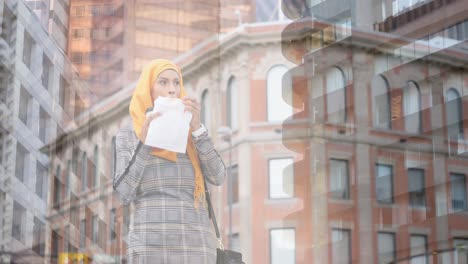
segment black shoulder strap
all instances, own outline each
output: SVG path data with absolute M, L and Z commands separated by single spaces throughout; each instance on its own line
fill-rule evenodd
M 206 182 L 205 177 L 202 178 L 204 179 L 205 195 L 206 199 L 208 208 L 209 217 L 212 221 L 214 226 L 217 238 L 220 239 L 220 235 L 219 230 L 217 223 L 216 218 L 211 201 L 210 195 Z

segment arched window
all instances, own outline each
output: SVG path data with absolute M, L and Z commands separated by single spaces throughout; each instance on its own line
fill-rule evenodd
M 86 152 L 83 152 L 82 157 L 82 170 L 81 174 L 82 178 L 81 181 L 82 187 L 82 191 L 84 191 L 88 186 L 87 163 L 87 156 Z
M 283 100 L 282 90 L 283 86 L 283 77 L 288 70 L 286 66 L 282 65 L 273 66 L 268 72 L 267 77 L 267 117 L 268 121 L 282 121 L 287 118 L 291 116 L 293 112 L 292 106 L 287 103 Z M 290 82 L 289 77 L 288 80 L 284 80 L 287 82 Z M 288 85 L 291 87 L 291 84 Z
M 232 76 L 229 80 L 226 93 L 226 120 L 227 126 L 231 127 L 232 129 L 236 129 L 238 126 L 238 88 L 236 79 Z
M 95 145 L 94 150 L 93 156 L 94 160 L 93 165 L 94 163 L 93 174 L 93 181 L 92 186 L 94 187 L 98 186 L 99 182 L 99 149 L 98 145 Z
M 381 128 L 391 128 L 390 115 L 389 87 L 387 80 L 381 75 L 376 75 L 373 79 L 371 85 L 372 92 L 373 126 Z
M 446 94 L 446 124 L 447 128 L 448 136 L 451 140 L 456 140 L 463 137 L 462 109 L 462 102 L 459 92 L 454 88 L 450 88 Z
M 206 91 L 203 91 L 201 99 L 201 113 L 200 120 L 201 118 L 201 123 L 203 123 L 207 129 L 208 130 L 210 129 L 211 125 L 211 112 L 210 105 L 211 107 L 210 98 L 208 93 L 208 89 L 204 90 Z
M 333 67 L 327 71 L 326 76 L 327 105 L 328 122 L 337 123 L 346 123 L 346 86 L 345 77 L 343 71 L 337 67 Z
M 413 133 L 421 133 L 421 112 L 420 93 L 418 85 L 413 81 L 409 81 L 406 86 L 404 90 L 403 101 L 403 107 L 405 119 L 405 131 Z

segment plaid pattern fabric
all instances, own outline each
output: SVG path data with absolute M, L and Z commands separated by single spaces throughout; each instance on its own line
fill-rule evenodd
M 195 185 L 194 171 L 187 154 L 177 153 L 177 163 L 151 155 L 151 147 L 141 143 L 136 136 L 131 126 L 120 129 L 116 136 L 116 167 L 113 179 L 113 186 L 116 194 L 124 204 L 134 203 L 134 215 L 129 227 L 127 259 L 129 263 L 162 263 L 166 264 L 175 263 L 207 264 L 216 263 L 216 255 L 217 241 L 210 223 L 207 208 L 199 205 L 198 212 L 195 208 L 193 193 Z M 202 171 L 208 182 L 214 185 L 221 185 L 224 180 L 226 168 L 208 136 L 205 132 L 194 141 L 198 152 Z

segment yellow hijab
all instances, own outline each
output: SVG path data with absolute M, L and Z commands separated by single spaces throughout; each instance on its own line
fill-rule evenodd
M 168 69 L 174 70 L 179 74 L 180 88 L 180 98 L 185 96 L 186 92 L 183 86 L 183 81 L 180 68 L 171 61 L 163 59 L 156 59 L 147 64 L 143 69 L 138 82 L 131 99 L 129 110 L 133 123 L 133 127 L 136 134 L 142 143 L 146 140 L 141 138 L 141 132 L 142 126 L 146 118 L 146 110 L 151 107 L 153 107 L 153 101 L 151 95 L 151 89 L 160 73 Z M 187 149 L 186 150 L 195 172 L 195 184 L 194 195 L 195 207 L 198 208 L 198 204 L 205 204 L 204 183 L 197 152 L 191 137 L 191 131 L 190 129 L 188 137 Z M 175 162 L 177 161 L 177 153 L 170 151 L 153 147 L 151 153 L 153 155 Z

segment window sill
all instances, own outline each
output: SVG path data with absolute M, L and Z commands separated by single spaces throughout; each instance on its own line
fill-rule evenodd
M 468 215 L 468 208 L 466 208 L 457 210 L 452 209 L 450 210 L 450 214 L 455 214 Z
M 389 208 L 394 209 L 398 208 L 398 205 L 394 203 L 383 203 L 375 202 L 374 204 L 374 208 Z
M 259 128 L 275 126 L 282 126 L 285 121 L 289 121 L 287 123 L 288 125 L 297 124 L 306 124 L 310 123 L 310 120 L 308 119 L 303 118 L 301 119 L 295 119 L 291 120 L 287 119 L 282 120 L 262 121 L 250 122 L 249 125 L 250 128 Z
M 425 206 L 410 206 L 412 205 L 408 206 L 409 211 L 410 210 L 419 211 L 430 211 L 430 209 Z
M 402 137 L 408 137 L 422 139 L 430 140 L 433 138 L 430 136 L 424 135 L 420 133 L 414 133 L 398 130 L 393 130 L 390 128 L 386 128 L 370 127 L 368 132 L 385 133 L 391 135 Z
M 269 198 L 265 199 L 264 204 L 271 205 L 285 204 L 289 204 L 296 203 L 300 201 L 298 198 L 294 197 L 290 197 L 288 198 Z
M 329 202 L 331 203 L 344 204 L 349 205 L 353 205 L 354 203 L 355 202 L 351 199 L 343 199 L 333 198 L 329 198 Z

